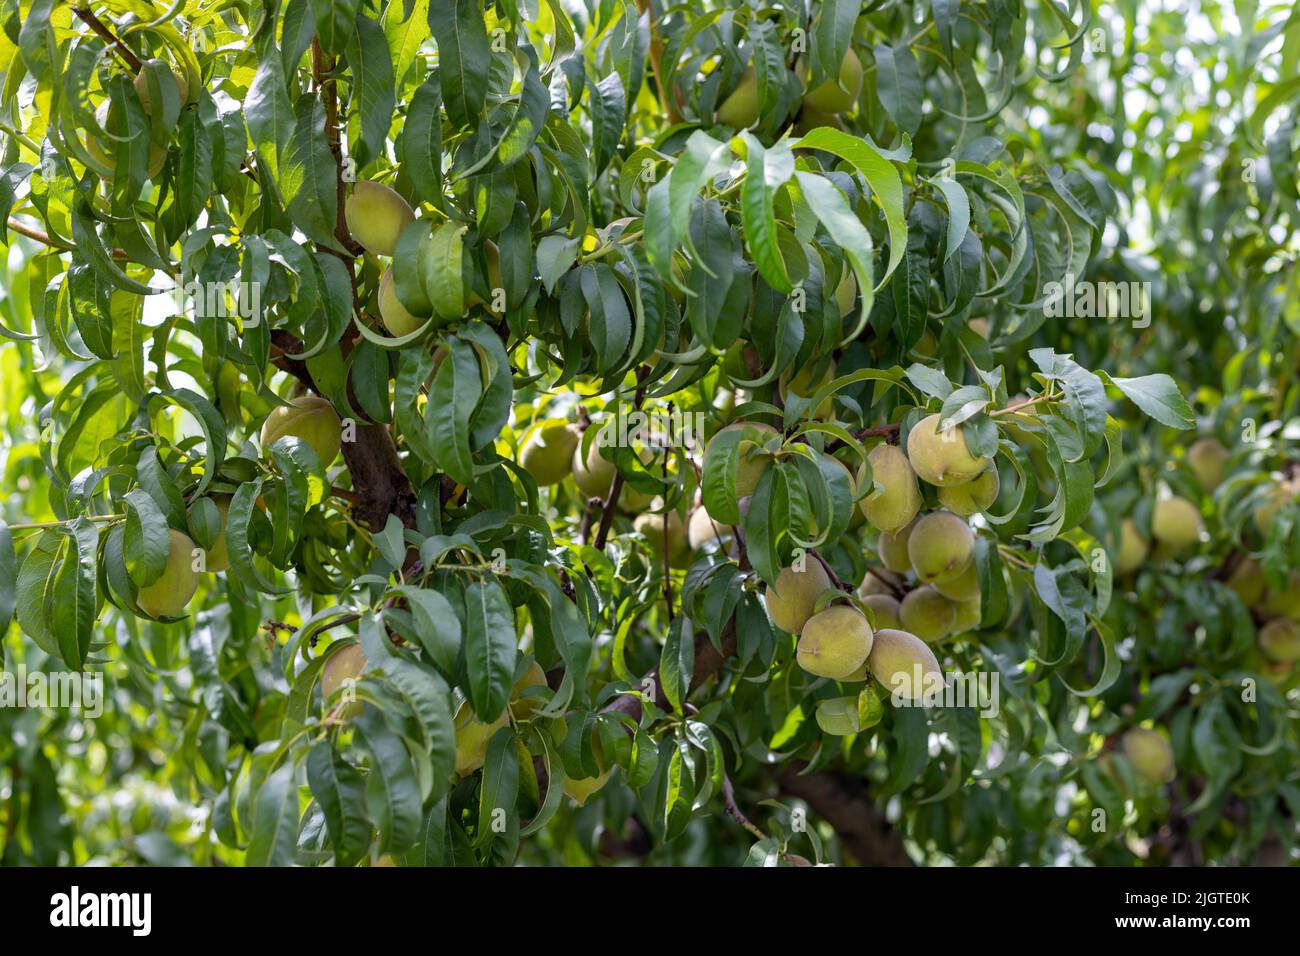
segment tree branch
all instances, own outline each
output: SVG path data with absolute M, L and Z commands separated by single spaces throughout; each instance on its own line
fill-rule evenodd
M 342 451 L 354 488 L 353 514 L 360 523 L 374 532 L 386 526 L 389 515 L 396 515 L 407 528 L 415 526 L 416 494 L 401 464 L 393 437 L 384 425 L 356 422 L 353 441 L 344 441 Z M 313 77 L 322 96 L 326 113 L 326 132 L 336 165 L 338 207 L 335 235 L 346 249 L 359 249 L 348 234 L 344 214 L 344 186 L 335 81 L 326 75 L 332 67 L 332 61 L 314 39 L 312 49 Z M 272 332 L 272 358 L 276 365 L 319 394 L 319 390 L 306 363 L 291 356 L 303 352 L 303 344 L 285 329 Z M 355 312 L 355 270 L 352 258 L 334 251 L 346 264 L 352 282 Z M 352 349 L 351 325 L 341 344 L 345 356 Z
M 334 237 L 349 254 L 343 254 L 331 249 L 324 250 L 344 260 L 348 266 L 350 277 L 353 273 L 353 259 L 364 250 L 352 237 L 347 227 L 345 214 L 346 200 L 346 188 L 343 176 L 343 163 L 336 84 L 336 80 L 330 74 L 334 67 L 334 58 L 323 51 L 318 38 L 313 38 L 311 47 L 313 80 L 322 98 L 325 115 L 325 130 L 329 149 L 336 165 L 336 218 Z
M 740 809 L 736 801 L 734 788 L 729 777 L 724 774 L 722 785 L 722 791 L 724 806 L 727 813 L 759 841 L 767 839 L 767 834 L 750 820 Z
M 665 46 L 658 29 L 657 21 L 651 0 L 637 0 L 638 13 L 647 15 L 650 35 L 650 45 L 648 57 L 658 90 L 661 103 L 666 110 L 670 124 L 681 122 L 682 118 L 676 92 L 668 89 L 662 77 L 660 62 L 663 56 Z
M 878 437 L 883 437 L 891 444 L 897 443 L 902 423 L 889 423 L 884 425 L 872 426 L 856 430 L 853 434 L 858 441 Z M 826 452 L 831 453 L 845 446 L 846 442 L 840 439 L 834 439 L 826 445 Z
M 7 226 L 12 231 L 62 252 L 72 252 L 74 247 L 55 238 L 38 228 L 11 216 L 7 218 Z M 118 248 L 113 248 L 111 254 L 113 259 L 123 261 L 128 259 L 126 252 Z
M 416 494 L 403 469 L 390 432 L 382 425 L 356 422 L 354 441 L 342 443 L 342 451 L 358 500 L 353 503 L 353 513 L 361 524 L 373 531 L 382 530 L 390 514 L 394 514 L 408 527 L 415 526 Z M 286 330 L 274 330 L 272 334 L 273 362 L 313 391 L 320 392 L 305 362 L 289 356 L 302 353 L 303 344 Z
M 858 864 L 866 866 L 911 866 L 912 862 L 905 850 L 902 839 L 870 797 L 862 780 L 851 775 L 829 771 L 819 771 L 800 775 L 807 765 L 796 760 L 781 769 L 776 781 L 783 793 L 802 800 L 834 829 L 843 846 Z
M 612 525 L 614 515 L 624 482 L 622 471 L 616 470 L 605 504 L 594 545 L 595 549 L 604 551 Z M 639 410 L 644 402 L 645 394 L 645 381 L 651 371 L 648 365 L 642 365 L 638 371 L 638 383 L 634 398 L 634 409 Z
M 815 549 L 810 549 L 809 553 L 819 562 L 827 574 L 836 589 L 844 592 L 851 593 L 855 590 L 853 585 L 843 581 L 828 561 Z
M 73 7 L 74 14 L 113 49 L 124 63 L 134 74 L 138 74 L 142 67 L 142 63 L 138 56 L 101 21 L 88 7 Z

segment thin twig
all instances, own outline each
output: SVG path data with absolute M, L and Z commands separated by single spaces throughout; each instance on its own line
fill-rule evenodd
M 759 840 L 766 840 L 767 836 L 763 830 L 749 820 L 739 808 L 736 802 L 734 788 L 728 776 L 724 775 L 722 783 L 722 791 L 724 806 L 728 814 Z
M 674 513 L 673 508 L 664 512 L 662 543 L 663 590 L 667 611 L 667 620 L 671 625 L 674 615 L 674 602 L 670 564 L 670 557 L 669 538 L 671 518 Z M 668 476 L 668 458 L 670 450 L 665 448 L 662 466 L 662 476 L 666 484 Z M 669 407 L 671 414 L 672 408 L 671 403 Z
M 594 546 L 598 550 L 604 550 L 607 542 L 616 508 L 624 482 L 622 471 L 616 470 L 609 492 L 604 503 L 604 509 Z M 638 383 L 634 397 L 634 408 L 639 410 L 645 399 L 645 381 L 650 371 L 649 366 L 643 365 L 639 368 L 637 379 Z
M 638 12 L 647 15 L 650 37 L 649 61 L 659 92 L 661 102 L 666 110 L 670 124 L 679 123 L 682 118 L 675 92 L 666 86 L 662 77 L 660 64 L 664 51 L 665 45 L 659 33 L 657 21 L 651 0 L 637 0 Z
M 37 228 L 26 224 L 13 217 L 8 217 L 7 224 L 9 229 L 33 240 L 62 251 L 72 251 L 72 247 L 63 243 Z
M 1012 414 L 1046 400 L 1050 397 L 1044 394 L 1020 402 L 1009 405 L 1003 408 L 992 411 L 988 413 L 989 417 L 995 417 L 1007 414 Z
M 138 74 L 142 68 L 142 63 L 138 56 L 120 39 L 87 7 L 74 7 L 72 12 L 102 39 L 112 47 L 125 64 L 134 74 Z
M 905 593 L 902 585 L 898 581 L 892 580 L 884 574 L 877 568 L 868 566 L 867 571 L 868 575 L 875 577 L 893 592 L 896 597 L 901 597 Z
M 613 516 L 624 482 L 623 472 L 616 470 L 608 495 L 602 505 L 603 509 L 601 520 L 593 546 L 598 550 L 604 550 L 612 524 Z
M 114 514 L 112 515 L 83 515 L 65 520 L 46 522 L 11 524 L 7 526 L 9 531 L 21 531 L 50 529 L 65 526 L 75 520 L 81 519 L 92 522 L 109 522 L 123 520 L 128 516 L 124 514 Z
M 333 496 L 357 505 L 364 503 L 364 497 L 357 492 L 335 486 L 331 486 L 330 493 Z
M 859 441 L 871 438 L 883 437 L 890 443 L 896 443 L 901 427 L 901 423 L 891 423 L 859 429 L 853 432 L 854 437 Z M 828 443 L 825 450 L 829 454 L 845 446 L 846 442 L 840 439 L 835 439 Z
M 7 217 L 7 225 L 10 230 L 62 252 L 70 252 L 74 250 L 73 246 L 51 236 L 47 233 L 14 217 Z M 129 258 L 124 250 L 115 248 L 111 252 L 113 259 L 122 261 Z
M 809 553 L 821 564 L 834 585 L 837 589 L 846 592 L 851 592 L 855 589 L 851 585 L 841 579 L 827 560 L 815 549 L 809 549 Z

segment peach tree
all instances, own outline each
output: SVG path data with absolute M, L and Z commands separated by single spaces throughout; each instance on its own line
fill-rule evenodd
M 0 310 L 5 505 L 0 526 L 0 653 L 10 669 L 107 675 L 105 715 L 0 711 L 10 796 L 3 859 L 366 865 L 558 863 L 637 857 L 658 863 L 1031 862 L 1114 852 L 1118 823 L 1087 836 L 1055 810 L 1061 792 L 1130 825 L 1178 763 L 1154 721 L 1176 702 L 1205 777 L 1203 809 L 1240 769 L 1215 764 L 1230 722 L 1262 722 L 1249 747 L 1286 728 L 1282 692 L 1208 711 L 1182 698 L 1203 675 L 1165 647 L 1198 607 L 1203 491 L 1224 514 L 1214 553 L 1232 556 L 1207 627 L 1224 652 L 1196 664 L 1227 683 L 1256 651 L 1255 621 L 1227 597 L 1233 569 L 1254 561 L 1277 592 L 1295 560 L 1293 486 L 1265 480 L 1285 452 L 1240 451 L 1245 480 L 1207 489 L 1195 463 L 1160 484 L 1153 465 L 1198 419 L 1176 382 L 1206 381 L 1174 348 L 1118 353 L 1113 328 L 1061 298 L 1115 275 L 1133 198 L 1069 113 L 1119 65 L 1087 4 L 937 1 L 889 5 L 431 0 L 314 0 L 205 6 L 12 0 L 3 6 L 5 293 Z M 1259 390 L 1221 413 L 1223 437 L 1256 402 L 1280 424 L 1291 404 L 1253 365 L 1227 364 L 1223 391 Z M 1283 305 L 1294 332 L 1294 244 L 1247 217 L 1242 237 L 1292 257 Z M 118 820 L 89 791 L 136 792 L 143 811 Z M 1279 506 L 1272 531 L 1237 520 L 1269 494 Z M 1214 275 L 1189 274 L 1190 300 L 1215 295 Z M 1283 159 L 1295 138 L 1260 119 Z M 1176 340 L 1190 324 L 1178 317 L 1157 329 Z M 189 811 L 169 815 L 160 787 Z

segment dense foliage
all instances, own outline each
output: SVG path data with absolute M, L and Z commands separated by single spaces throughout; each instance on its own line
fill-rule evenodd
M 1296 234 L 1300 13 L 1287 4 L 914 0 L 747 0 L 271 0 L 248 2 L 0 0 L 0 203 L 7 254 L 0 286 L 0 669 L 0 859 L 7 863 L 127 862 L 272 865 L 770 864 L 1282 862 L 1296 857 L 1300 687 L 1300 245 Z M 5 689 L 54 674 L 102 677 L 103 704 L 6 700 Z

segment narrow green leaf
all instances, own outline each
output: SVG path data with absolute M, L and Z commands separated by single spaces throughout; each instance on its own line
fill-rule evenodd
M 488 73 L 492 58 L 484 20 L 478 0 L 430 0 L 428 14 L 430 29 L 437 42 L 442 89 L 449 119 L 458 127 L 472 126 L 484 110 L 488 87 Z
M 321 741 L 309 753 L 306 766 L 309 785 L 312 793 L 323 811 L 338 866 L 346 867 L 355 865 L 364 855 L 370 844 L 373 828 L 366 811 L 364 782 L 360 774 L 337 753 L 329 741 Z
M 246 857 L 247 866 L 282 867 L 291 865 L 298 834 L 299 812 L 297 789 L 294 779 L 294 766 L 288 762 L 265 778 L 254 796 L 251 826 L 251 838 Z
M 513 682 L 518 640 L 513 612 L 502 588 L 495 580 L 486 579 L 472 583 L 465 589 L 465 656 L 470 698 L 476 717 L 487 724 L 495 721 L 505 709 Z

